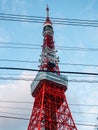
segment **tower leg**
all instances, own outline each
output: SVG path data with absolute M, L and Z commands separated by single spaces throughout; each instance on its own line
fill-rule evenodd
M 34 105 L 31 116 L 28 128 L 28 130 L 77 130 L 77 129 L 74 122 L 70 111 L 67 102 L 66 97 L 65 97 L 63 88 L 61 88 L 53 83 L 49 82 L 44 82 L 40 90 L 39 91 L 36 95 Z

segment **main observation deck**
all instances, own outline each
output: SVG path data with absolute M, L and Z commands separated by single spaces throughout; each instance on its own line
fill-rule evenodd
M 49 81 L 64 89 L 65 92 L 67 89 L 68 84 L 68 80 L 66 76 L 64 75 L 59 75 L 55 73 L 49 72 L 43 72 L 39 71 L 31 85 L 31 93 L 34 98 L 37 92 L 38 92 L 41 87 L 41 84 L 45 83 L 43 82 L 45 81 Z

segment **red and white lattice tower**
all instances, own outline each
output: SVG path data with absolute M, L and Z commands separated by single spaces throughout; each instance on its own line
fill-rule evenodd
M 60 72 L 58 64 L 59 60 L 56 56 L 56 52 L 54 44 L 53 35 L 54 34 L 52 24 L 49 18 L 49 9 L 47 6 L 46 12 L 47 10 L 47 15 L 46 20 L 44 24 L 43 31 L 43 38 L 44 36 L 43 43 L 41 56 L 40 63 L 40 69 L 34 80 L 31 85 L 31 91 L 32 95 L 35 99 L 33 108 L 31 116 L 28 127 L 28 130 L 77 130 L 76 126 L 73 119 L 64 93 L 67 89 L 67 87 L 68 81 L 66 76 L 60 74 Z

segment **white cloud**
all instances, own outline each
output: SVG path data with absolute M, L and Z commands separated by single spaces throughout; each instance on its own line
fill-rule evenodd
M 33 104 L 34 100 L 32 96 L 31 97 L 30 85 L 34 78 L 35 73 L 34 72 L 32 76 L 30 73 L 25 72 L 23 73 L 18 77 L 21 78 L 28 78 L 30 77 L 26 75 L 31 75 L 30 78 L 32 78 L 32 81 L 15 81 L 11 82 L 8 84 L 1 84 L 0 87 L 0 100 L 11 101 L 20 101 L 18 102 L 23 101 L 29 101 L 33 103 L 31 104 L 15 103 L 0 102 L 0 114 L 1 116 L 3 115 L 8 116 L 12 116 L 17 117 L 17 116 L 21 118 L 21 117 L 25 117 L 22 115 L 16 115 L 12 114 L 12 115 L 5 113 L 6 114 L 2 113 L 1 112 L 4 111 L 2 112 L 15 113 L 17 114 L 18 113 L 23 114 L 21 113 L 28 115 L 28 116 L 24 118 L 30 118 L 31 110 L 23 110 L 25 109 L 20 110 L 16 109 L 2 108 L 2 106 L 5 107 L 23 108 L 27 108 L 32 109 Z M 9 130 L 13 129 L 15 130 L 15 128 L 19 130 L 24 129 L 26 129 L 28 125 L 28 121 L 18 120 L 12 119 L 0 118 L 0 129 L 4 130 L 8 129 Z
M 93 113 L 98 113 L 98 107 L 93 105 L 98 105 L 98 84 L 94 83 L 77 83 L 79 82 L 73 83 L 69 82 L 67 94 L 68 103 L 73 104 L 83 104 L 88 106 L 71 106 L 70 104 L 70 108 L 72 112 L 74 120 L 75 120 L 76 124 L 78 123 L 80 124 L 84 123 L 82 124 L 91 124 L 91 122 L 94 126 L 96 124 L 94 123 L 96 119 L 96 117 L 97 115 Z M 94 80 L 98 80 L 97 77 L 98 76 L 94 76 L 80 77 L 76 77 L 74 76 L 75 79 L 80 80 L 90 80 L 88 81 Z M 92 126 L 88 126 L 80 125 L 78 126 L 77 124 L 78 129 L 81 130 L 85 129 L 88 130 L 92 130 L 95 128 Z M 88 72 L 89 74 L 89 72 L 96 73 L 97 69 L 98 68 L 93 68 L 91 69 L 84 69 L 84 72 Z M 76 112 L 81 112 L 80 114 L 78 113 L 73 113 Z

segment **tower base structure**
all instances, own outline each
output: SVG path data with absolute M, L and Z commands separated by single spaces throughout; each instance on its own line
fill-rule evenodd
M 43 72 L 42 71 L 43 76 L 40 76 L 40 74 L 38 74 L 35 80 L 31 86 L 31 88 L 33 87 L 32 95 L 35 97 L 35 100 L 31 116 L 28 128 L 28 130 L 77 130 L 77 129 L 74 122 L 69 108 L 68 105 L 66 98 L 64 93 L 67 88 L 67 85 L 63 86 L 63 82 L 64 78 L 62 78 L 62 76 L 57 75 L 57 78 L 52 72 L 52 76 L 51 76 L 51 72 L 47 73 L 48 72 Z M 34 89 L 34 87 L 37 82 L 37 89 Z M 40 77 L 43 80 L 36 80 Z M 49 77 L 50 75 L 51 79 L 51 82 Z M 62 81 L 57 79 L 60 79 L 61 77 Z M 55 76 L 55 80 L 54 78 Z M 48 79 L 49 78 L 49 81 Z

